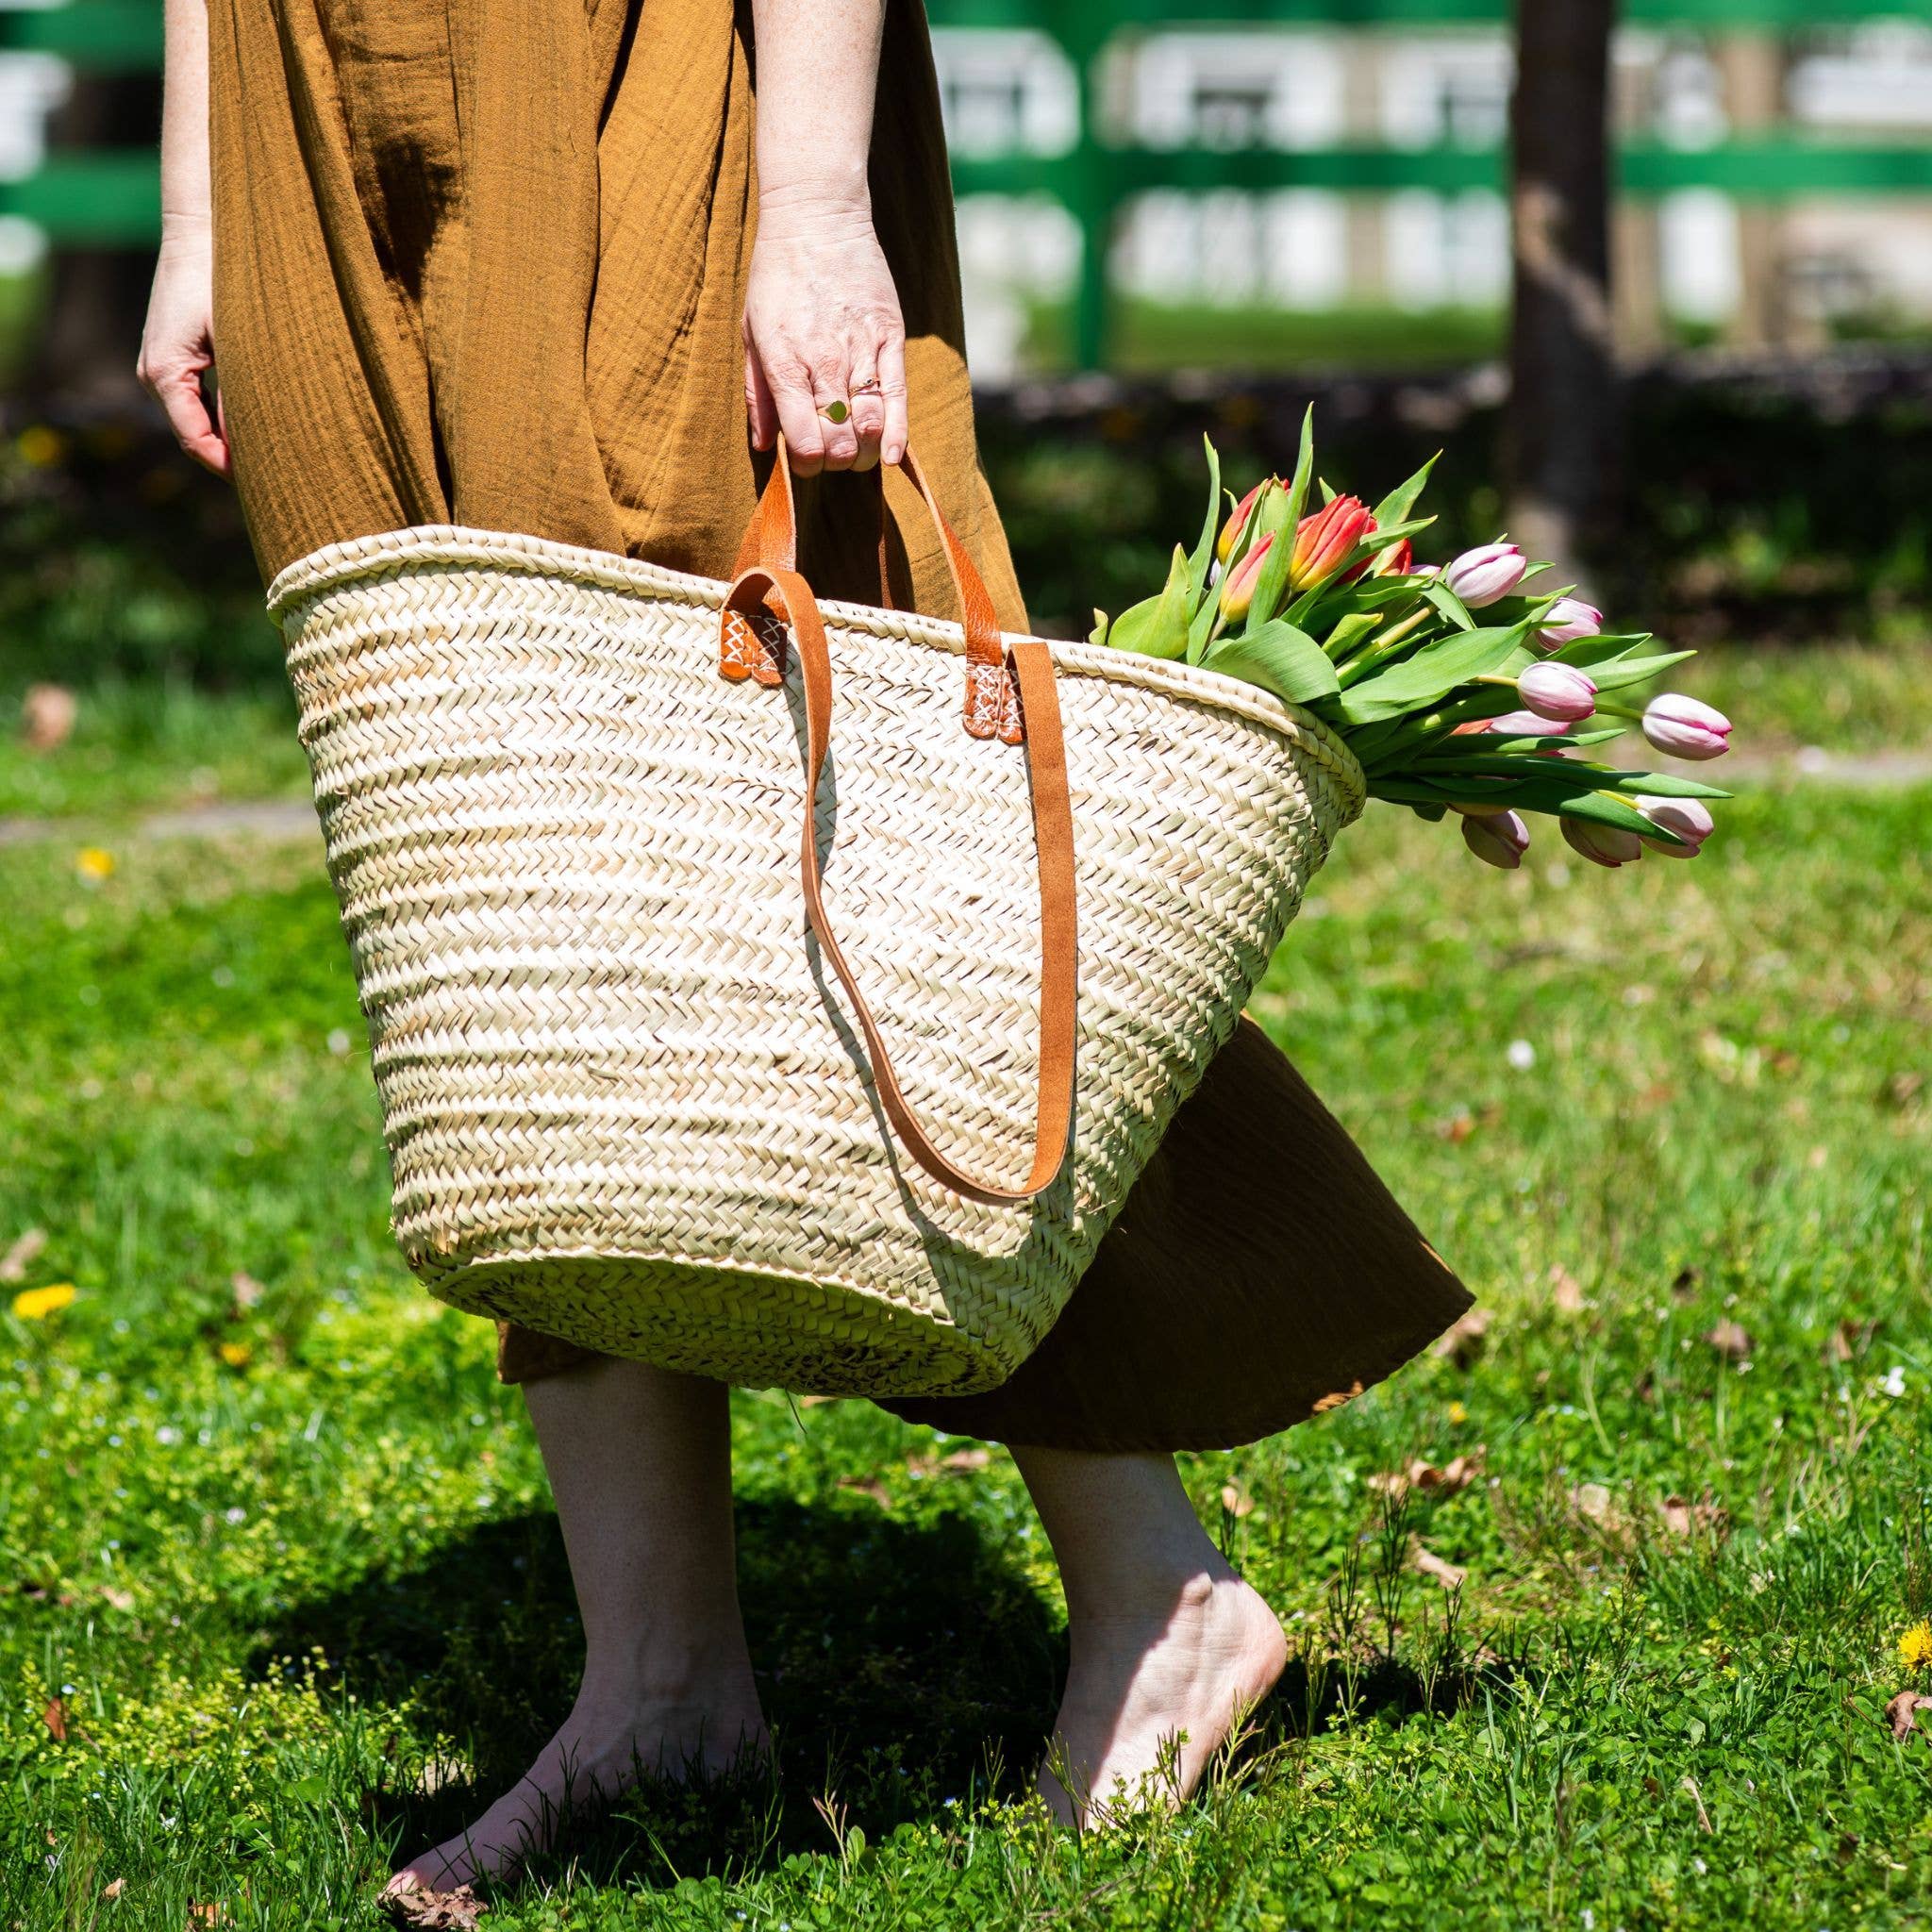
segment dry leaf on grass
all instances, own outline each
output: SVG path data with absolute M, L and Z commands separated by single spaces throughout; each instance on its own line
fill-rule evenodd
M 877 1474 L 870 1475 L 846 1474 L 838 1477 L 837 1488 L 867 1495 L 882 1508 L 889 1510 L 893 1507 L 891 1495 Z
M 1749 1358 L 1754 1349 L 1753 1338 L 1742 1325 L 1726 1318 L 1719 1322 L 1704 1338 L 1707 1343 L 1728 1359 L 1736 1361 Z
M 1468 1370 L 1481 1355 L 1492 1317 L 1490 1308 L 1478 1306 L 1467 1309 L 1433 1345 L 1433 1352 L 1451 1360 L 1458 1368 Z
M 1417 1541 L 1412 1546 L 1411 1565 L 1417 1572 L 1437 1581 L 1446 1590 L 1459 1590 L 1466 1581 L 1467 1572 L 1465 1568 L 1453 1563 L 1429 1551 Z
M 118 1876 L 104 1887 L 101 1895 L 104 1899 L 112 1899 L 120 1897 L 125 1890 L 125 1879 Z
M 1680 1781 L 1680 1788 L 1691 1796 L 1696 1809 L 1697 1822 L 1701 1830 L 1708 1835 L 1714 1829 L 1696 1781 L 1687 1774 Z
M 0 1259 L 0 1282 L 11 1284 L 24 1280 L 29 1267 L 46 1247 L 48 1240 L 45 1230 L 32 1226 L 17 1238 Z
M 1922 1710 L 1932 1709 L 1932 1696 L 1907 1689 L 1898 1692 L 1885 1707 L 1885 1715 L 1890 1724 L 1895 1740 L 1906 1741 L 1918 1731 L 1917 1715 Z
M 135 1598 L 131 1592 L 112 1587 L 104 1586 L 101 1591 L 101 1596 L 111 1607 L 124 1612 L 131 1611 L 135 1606 Z
M 397 1924 L 422 1932 L 472 1932 L 489 1909 L 467 1884 L 446 1893 L 422 1889 L 385 1896 L 382 1903 Z
M 42 1713 L 42 1721 L 52 1740 L 57 1743 L 88 1741 L 86 1734 L 74 1721 L 63 1698 L 58 1696 L 48 1700 Z
M 1554 1264 L 1547 1276 L 1554 1305 L 1558 1311 L 1567 1314 L 1582 1313 L 1586 1307 L 1586 1297 L 1580 1282 L 1560 1264 Z
M 984 1448 L 961 1448 L 940 1458 L 938 1466 L 941 1469 L 958 1472 L 980 1472 L 991 1466 L 991 1453 Z
M 236 1271 L 231 1276 L 230 1284 L 235 1307 L 242 1312 L 252 1309 L 258 1304 L 264 1291 L 261 1284 L 244 1271 Z
M 1363 1393 L 1363 1384 L 1357 1378 L 1348 1390 L 1326 1394 L 1317 1399 L 1311 1406 L 1311 1414 L 1328 1413 Z
M 192 1932 L 195 1927 L 224 1924 L 226 1921 L 226 1907 L 219 1903 L 190 1903 L 188 1909 L 188 1925 Z
M 1570 1491 L 1571 1507 L 1575 1517 L 1591 1525 L 1610 1543 L 1627 1545 L 1631 1537 L 1630 1518 L 1623 1500 L 1605 1484 L 1585 1482 Z
M 1875 1321 L 1861 1323 L 1850 1320 L 1840 1322 L 1826 1339 L 1824 1348 L 1824 1360 L 1830 1365 L 1842 1365 L 1863 1356 L 1869 1348 L 1878 1324 Z
M 1482 1472 L 1487 1445 L 1477 1444 L 1471 1452 L 1457 1456 L 1441 1468 L 1422 1459 L 1412 1461 L 1404 1472 L 1375 1474 L 1368 1478 L 1368 1489 L 1400 1503 L 1411 1491 L 1446 1497 L 1469 1487 Z
M 78 702 L 73 691 L 53 683 L 37 683 L 27 687 L 21 703 L 20 736 L 27 750 L 45 753 L 59 748 L 71 736 L 77 721 Z
M 1728 1533 L 1730 1523 L 1728 1512 L 1721 1506 L 1707 1499 L 1693 1503 L 1674 1493 L 1659 1501 L 1658 1512 L 1666 1532 L 1675 1538 L 1689 1538 L 1695 1534 L 1708 1535 L 1721 1539 Z
M 1229 1482 L 1221 1489 L 1220 1497 L 1222 1507 L 1226 1513 L 1238 1519 L 1247 1517 L 1255 1507 L 1253 1499 L 1244 1483 Z

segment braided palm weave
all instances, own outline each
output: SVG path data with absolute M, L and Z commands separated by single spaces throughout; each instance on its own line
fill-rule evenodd
M 798 874 L 804 723 L 794 661 L 782 690 L 719 675 L 721 583 L 523 536 L 431 527 L 333 544 L 282 572 L 269 596 L 285 637 L 327 852 L 370 1031 L 393 1172 L 395 1232 L 411 1266 L 439 1298 L 603 1350 L 748 1384 L 863 1394 L 968 1392 L 1003 1381 L 1050 1328 L 1174 1113 L 1228 1035 L 1336 832 L 1362 808 L 1360 767 L 1325 728 L 1247 684 L 1087 643 L 1054 644 L 1075 825 L 1080 954 L 1074 1151 L 1051 1190 L 1024 1207 L 964 1202 L 902 1156 L 879 1112 L 855 1027 L 805 925 Z M 827 906 L 913 1103 L 948 1156 L 996 1180 L 1024 1173 L 1037 1061 L 1040 914 L 1024 750 L 961 730 L 960 627 L 915 615 L 825 603 L 835 680 L 831 762 L 818 799 Z

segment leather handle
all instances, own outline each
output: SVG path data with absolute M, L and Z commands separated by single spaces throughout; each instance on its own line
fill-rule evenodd
M 908 443 L 898 466 L 922 498 L 944 552 L 958 605 L 966 641 L 965 729 L 977 738 L 1001 737 L 1010 743 L 1020 741 L 1022 709 L 1008 675 L 1006 649 L 993 602 L 965 546 L 945 518 Z M 757 568 L 794 573 L 798 570 L 796 505 L 786 446 L 780 434 L 772 473 L 748 525 L 734 567 L 735 580 Z M 891 608 L 885 522 L 887 514 L 881 479 L 879 555 L 882 608 Z
M 829 922 L 823 897 L 814 802 L 830 741 L 833 686 L 829 650 L 821 616 L 809 587 L 793 568 L 758 562 L 737 577 L 724 608 L 746 613 L 774 602 L 789 623 L 800 658 L 808 726 L 806 793 L 801 846 L 801 879 L 809 923 L 851 1003 L 864 1040 L 877 1092 L 889 1121 L 910 1155 L 928 1174 L 968 1200 L 994 1206 L 1030 1201 L 1054 1182 L 1066 1159 L 1072 1128 L 1077 978 L 1077 922 L 1072 809 L 1054 668 L 1048 645 L 1033 640 L 1012 645 L 1012 661 L 1024 711 L 1041 912 L 1040 1038 L 1032 1157 L 1025 1179 L 1014 1187 L 977 1178 L 944 1157 L 921 1125 L 901 1089 L 881 1034 Z

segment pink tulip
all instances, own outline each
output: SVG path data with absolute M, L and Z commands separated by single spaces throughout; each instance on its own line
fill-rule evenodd
M 1631 803 L 1655 824 L 1685 841 L 1681 845 L 1645 838 L 1644 842 L 1662 856 L 1683 858 L 1694 858 L 1714 829 L 1714 822 L 1709 811 L 1699 800 L 1641 794 L 1633 797 Z
M 1565 723 L 1580 722 L 1591 716 L 1598 690 L 1593 680 L 1574 666 L 1544 661 L 1526 668 L 1516 679 L 1517 688 L 1527 708 L 1539 717 Z
M 1493 604 L 1518 588 L 1527 569 L 1526 559 L 1517 545 L 1499 541 L 1469 550 L 1455 558 L 1441 574 L 1444 581 L 1468 608 L 1479 608 Z
M 1666 693 L 1655 698 L 1647 708 L 1641 722 L 1642 734 L 1652 746 L 1661 752 L 1688 759 L 1703 760 L 1716 758 L 1727 751 L 1732 724 L 1724 714 L 1695 699 L 1682 694 Z
M 1303 591 L 1326 581 L 1339 571 L 1360 539 L 1375 529 L 1375 520 L 1366 505 L 1357 498 L 1345 495 L 1337 497 L 1319 511 L 1302 519 L 1295 531 L 1288 574 L 1289 584 L 1294 591 Z
M 1274 540 L 1271 532 L 1250 548 L 1236 567 L 1224 576 L 1220 592 L 1220 609 L 1225 619 L 1238 620 L 1245 616 L 1252 603 L 1262 566 Z
M 1574 597 L 1563 597 L 1551 607 L 1544 625 L 1538 632 L 1539 641 L 1544 647 L 1554 647 L 1578 639 L 1601 634 L 1605 615 L 1600 609 Z
M 1487 722 L 1487 729 L 1490 734 L 1507 737 L 1559 736 L 1566 734 L 1570 727 L 1567 722 L 1550 721 L 1532 711 L 1525 710 L 1503 714 Z
M 1615 869 L 1642 858 L 1643 843 L 1639 835 L 1617 827 L 1564 817 L 1559 822 L 1562 836 L 1574 851 L 1591 862 L 1608 869 Z
M 1215 551 L 1216 560 L 1224 565 L 1246 525 L 1248 519 L 1260 493 L 1274 478 L 1265 478 L 1248 491 L 1241 500 L 1220 533 Z
M 1529 830 L 1521 816 L 1512 809 L 1499 812 L 1478 813 L 1465 812 L 1461 820 L 1462 836 L 1468 848 L 1479 858 L 1499 869 L 1517 870 L 1529 844 Z

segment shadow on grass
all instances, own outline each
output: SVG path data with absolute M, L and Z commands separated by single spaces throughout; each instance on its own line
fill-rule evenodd
M 830 1791 L 874 1841 L 899 1824 L 945 1816 L 991 1790 L 1014 1797 L 1027 1787 L 1055 1707 L 1066 1647 L 1056 1619 L 1009 1558 L 960 1514 L 914 1523 L 755 1497 L 737 1507 L 741 1596 L 762 1699 L 777 1740 L 778 1771 L 689 1791 L 654 1787 L 632 1793 L 607 1822 L 572 1835 L 575 1869 L 600 1881 L 664 1882 L 675 1874 L 763 1867 L 793 1852 L 831 1853 L 835 1842 L 812 1800 Z M 369 1826 L 408 1852 L 453 1834 L 519 1776 L 571 1705 L 582 1651 L 563 1547 L 554 1518 L 535 1514 L 485 1524 L 407 1571 L 370 1576 L 290 1611 L 256 1653 L 258 1667 L 322 1650 L 333 1679 L 371 1707 L 413 1700 L 412 1735 L 446 1734 L 474 1774 L 431 1790 L 404 1754 L 364 1799 Z
M 825 1797 L 874 1844 L 900 1824 L 965 1819 L 982 1797 L 1019 1798 L 1030 1786 L 1065 1670 L 1065 1634 L 1016 1566 L 967 1516 L 946 1513 L 920 1523 L 755 1497 L 738 1505 L 741 1587 L 762 1701 L 777 1740 L 777 1765 L 692 1787 L 641 1785 L 601 1820 L 586 1818 L 568 1832 L 563 1857 L 531 1861 L 528 1878 L 654 1886 L 686 1876 L 768 1870 L 792 1854 L 832 1855 L 838 1843 L 817 1801 Z M 258 1668 L 321 1649 L 336 1683 L 374 1709 L 410 1699 L 412 1746 L 388 1740 L 384 1772 L 362 1796 L 368 1827 L 403 1855 L 453 1835 L 519 1776 L 570 1706 L 582 1656 L 567 1567 L 555 1518 L 537 1513 L 485 1524 L 406 1572 L 370 1576 L 290 1612 L 256 1654 Z M 1424 1678 L 1407 1663 L 1375 1652 L 1352 1677 L 1295 1658 L 1257 1720 L 1257 1748 L 1352 1722 L 1399 1722 L 1427 1707 L 1445 1714 L 1508 1672 L 1453 1664 Z M 450 1739 L 461 1768 L 446 1783 L 422 1774 L 420 1745 L 439 1733 Z

